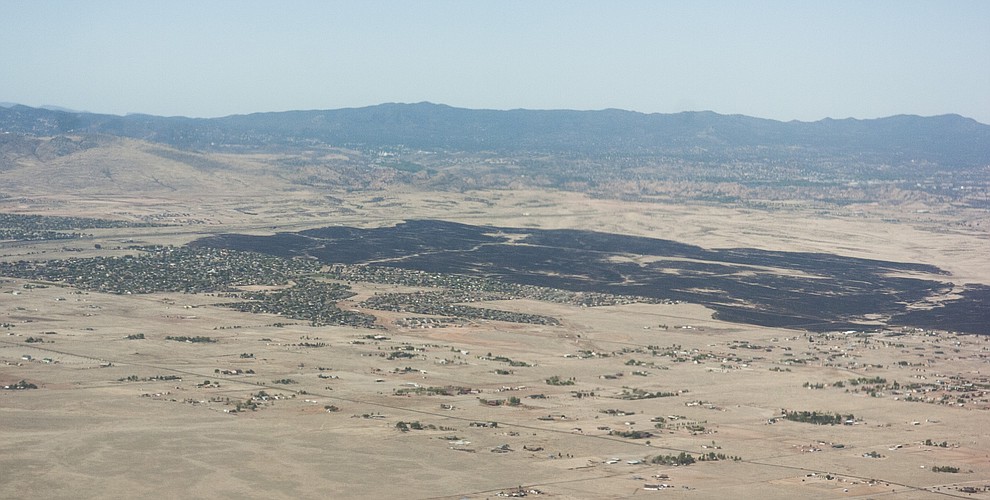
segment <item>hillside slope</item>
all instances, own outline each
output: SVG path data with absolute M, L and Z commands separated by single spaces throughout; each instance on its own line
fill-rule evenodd
M 958 168 L 990 164 L 990 126 L 956 115 L 925 117 L 903 115 L 871 120 L 827 119 L 815 122 L 787 122 L 709 112 L 688 112 L 673 114 L 647 114 L 619 110 L 581 111 L 559 110 L 471 110 L 429 103 L 391 104 L 346 109 L 260 113 L 208 119 L 138 115 L 120 116 L 59 111 L 18 106 L 0 109 L 0 131 L 50 136 L 61 134 L 96 133 L 142 139 L 184 149 L 209 150 L 299 150 L 316 145 L 374 149 L 402 146 L 411 149 L 509 153 L 530 152 L 633 156 L 664 156 L 703 161 L 787 159 L 793 160 L 831 158 L 895 164 L 925 162 Z

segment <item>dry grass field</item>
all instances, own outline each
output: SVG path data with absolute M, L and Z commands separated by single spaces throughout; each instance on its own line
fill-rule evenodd
M 216 305 L 233 299 L 206 294 L 114 295 L 0 276 L 0 388 L 0 437 L 0 498 L 200 498 L 492 498 L 511 494 L 550 498 L 990 498 L 990 337 L 915 330 L 817 333 L 734 324 L 712 319 L 711 311 L 695 304 L 635 304 L 589 307 L 525 300 L 494 301 L 484 307 L 559 317 L 557 326 L 473 320 L 421 328 L 402 320 L 411 313 L 374 311 L 380 329 L 322 326 L 271 315 L 240 312 Z M 986 212 L 881 204 L 827 210 L 797 203 L 771 211 L 703 204 L 619 202 L 560 192 L 510 191 L 426 194 L 405 188 L 349 193 L 275 189 L 234 196 L 218 190 L 139 191 L 126 196 L 91 191 L 57 195 L 26 189 L 0 201 L 0 212 L 82 216 L 165 222 L 174 226 L 88 230 L 81 240 L 0 243 L 0 261 L 119 255 L 128 244 L 183 244 L 202 236 L 223 233 L 266 234 L 335 225 L 373 227 L 418 217 L 511 227 L 574 228 L 669 239 L 710 248 L 746 247 L 785 251 L 807 251 L 935 265 L 951 273 L 953 282 L 990 284 Z M 376 293 L 411 290 L 406 286 L 353 282 L 355 296 L 339 304 L 346 311 Z M 840 414 L 839 423 L 821 425 L 784 418 L 784 412 Z M 697 460 L 688 466 L 651 463 L 653 458 L 685 454 Z M 175 341 L 165 337 L 208 337 L 216 342 Z M 205 179 L 206 186 L 223 186 L 222 179 Z M 13 389 L 22 381 L 38 389 Z

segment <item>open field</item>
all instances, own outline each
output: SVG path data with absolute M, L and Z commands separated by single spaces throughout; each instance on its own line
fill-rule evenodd
M 115 294 L 0 276 L 0 387 L 0 461 L 0 498 L 145 496 L 287 498 L 488 498 L 523 490 L 545 498 L 712 497 L 819 498 L 990 498 L 989 337 L 910 329 L 818 333 L 715 321 L 711 310 L 693 303 L 637 303 L 589 307 L 530 299 L 474 301 L 473 306 L 558 318 L 560 325 L 478 320 L 443 321 L 439 316 L 367 309 L 362 301 L 383 294 L 426 290 L 406 284 L 354 282 L 339 309 L 373 314 L 379 327 L 312 326 L 306 321 L 221 307 L 239 299 L 218 293 Z M 672 240 L 709 249 L 739 248 L 818 253 L 936 266 L 954 283 L 990 284 L 987 211 L 932 206 L 874 205 L 825 209 L 796 203 L 770 210 L 672 202 L 626 202 L 592 199 L 571 193 L 518 191 L 424 193 L 400 189 L 371 193 L 267 192 L 252 196 L 141 196 L 21 194 L 0 200 L 2 213 L 86 216 L 172 224 L 167 226 L 91 229 L 81 239 L 0 242 L 0 262 L 132 254 L 131 245 L 182 244 L 221 232 L 262 235 L 330 226 L 379 227 L 414 218 L 519 228 L 580 229 Z M 800 422 L 802 412 L 840 416 L 835 425 Z M 689 465 L 664 465 L 651 459 L 685 453 L 698 461 Z

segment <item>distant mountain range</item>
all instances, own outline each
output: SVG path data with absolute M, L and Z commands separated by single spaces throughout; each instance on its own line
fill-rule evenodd
M 687 112 L 672 114 L 647 114 L 613 109 L 597 111 L 544 110 L 471 110 L 430 103 L 386 104 L 360 108 L 260 113 L 206 119 L 141 115 L 120 116 L 20 106 L 0 107 L 0 131 L 45 136 L 81 134 L 105 134 L 135 138 L 198 151 L 229 150 L 297 150 L 318 145 L 369 150 L 400 147 L 414 150 L 510 153 L 540 153 L 619 156 L 664 156 L 691 160 L 716 161 L 819 160 L 825 158 L 861 161 L 876 164 L 932 163 L 948 167 L 990 166 L 990 126 L 958 115 L 926 117 L 903 115 L 877 119 L 827 119 L 814 122 L 784 122 L 738 115 L 722 115 L 712 112 Z

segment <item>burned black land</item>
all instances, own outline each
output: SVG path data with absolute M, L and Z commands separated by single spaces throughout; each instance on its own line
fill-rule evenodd
M 954 285 L 939 279 L 947 273 L 932 265 L 854 258 L 822 253 L 782 252 L 748 248 L 709 249 L 668 240 L 576 230 L 550 230 L 469 225 L 437 220 L 411 220 L 392 227 L 372 228 L 332 227 L 266 236 L 227 234 L 200 239 L 191 245 L 251 251 L 286 257 L 312 257 L 326 264 L 383 266 L 434 273 L 465 275 L 578 292 L 591 292 L 693 302 L 712 308 L 720 320 L 765 326 L 800 328 L 816 331 L 877 328 L 896 325 L 990 334 L 990 308 L 986 307 L 987 290 L 980 288 L 964 291 L 962 297 L 932 308 L 930 298 L 946 295 Z

